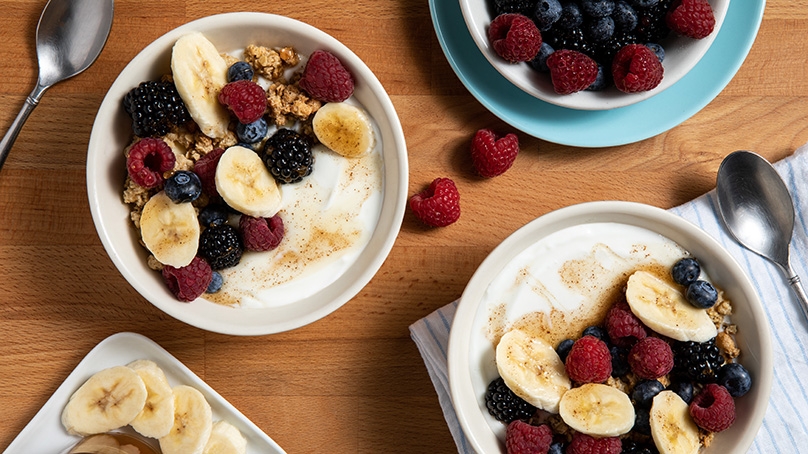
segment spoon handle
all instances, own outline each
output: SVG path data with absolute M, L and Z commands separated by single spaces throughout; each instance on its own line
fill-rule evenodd
M 33 110 L 38 104 L 39 98 L 35 96 L 35 93 L 33 93 L 27 97 L 22 108 L 8 130 L 0 143 L 0 169 L 1 169 L 23 125 L 26 121 Z
M 788 282 L 798 298 L 802 312 L 808 322 L 808 298 L 801 283 L 800 277 L 792 272 L 789 272 Z

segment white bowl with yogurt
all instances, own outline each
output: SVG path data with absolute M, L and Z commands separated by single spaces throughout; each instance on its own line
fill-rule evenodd
M 400 229 L 406 204 L 408 180 L 407 152 L 403 131 L 392 102 L 380 82 L 359 57 L 333 37 L 314 27 L 290 18 L 265 13 L 228 13 L 198 19 L 168 32 L 141 51 L 122 71 L 110 88 L 99 109 L 91 134 L 87 158 L 87 185 L 91 211 L 98 234 L 110 258 L 129 283 L 146 299 L 172 317 L 205 330 L 234 335 L 261 335 L 291 330 L 315 321 L 333 312 L 351 299 L 371 280 L 389 253 Z M 129 207 L 123 203 L 121 195 L 126 174 L 123 151 L 132 139 L 130 120 L 122 107 L 123 95 L 143 81 L 154 80 L 170 72 L 171 50 L 178 37 L 193 31 L 201 32 L 223 53 L 235 55 L 250 43 L 270 47 L 292 46 L 305 58 L 317 49 L 327 50 L 338 57 L 355 78 L 355 92 L 347 102 L 360 106 L 371 118 L 376 136 L 375 149 L 355 169 L 315 149 L 315 166 L 308 187 L 291 185 L 283 190 L 284 208 L 289 216 L 283 220 L 299 227 L 287 229 L 286 248 L 312 254 L 303 271 L 291 271 L 279 264 L 272 264 L 272 255 L 265 253 L 245 253 L 239 266 L 222 271 L 226 283 L 221 294 L 206 294 L 189 304 L 179 302 L 167 289 L 160 275 L 147 266 L 148 251 L 138 243 L 138 233 L 129 220 Z M 308 224 L 302 221 L 303 216 L 316 217 L 320 225 L 329 225 L 342 230 L 349 244 L 326 259 L 316 258 L 319 246 L 305 240 L 308 236 L 298 233 Z M 361 181 L 347 179 L 360 173 L 365 175 Z M 346 203 L 346 197 L 361 202 Z M 310 197 L 320 201 L 307 203 Z
M 483 397 L 489 383 L 499 375 L 495 361 L 495 342 L 504 332 L 517 327 L 548 332 L 547 341 L 554 346 L 564 338 L 577 337 L 584 328 L 600 321 L 633 270 L 660 267 L 670 268 L 676 260 L 688 254 L 698 258 L 708 279 L 716 284 L 733 303 L 732 320 L 739 328 L 736 340 L 742 353 L 739 360 L 753 376 L 753 388 L 748 394 L 736 400 L 737 418 L 732 427 L 716 435 L 714 443 L 702 453 L 744 453 L 751 444 L 766 412 L 773 374 L 771 336 L 765 313 L 749 279 L 728 252 L 714 239 L 692 224 L 662 209 L 637 203 L 609 201 L 574 205 L 547 214 L 529 223 L 509 236 L 480 265 L 463 292 L 451 329 L 448 356 L 450 392 L 460 424 L 475 451 L 481 454 L 504 453 L 505 425 L 488 414 Z

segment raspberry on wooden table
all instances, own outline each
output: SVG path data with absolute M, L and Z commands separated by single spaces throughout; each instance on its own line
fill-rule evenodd
M 617 437 L 597 438 L 584 434 L 580 432 L 576 432 L 566 450 L 566 454 L 620 454 L 622 450 L 622 443 L 621 439 Z
M 412 196 L 409 201 L 409 206 L 417 217 L 426 224 L 433 227 L 441 227 L 449 225 L 457 221 L 460 216 L 459 193 L 455 184 L 451 179 L 445 178 L 436 178 L 426 190 Z
M 709 383 L 695 396 L 689 407 L 689 411 L 694 421 L 699 427 L 712 432 L 719 432 L 728 428 L 734 423 L 736 415 L 734 400 L 727 390 L 723 386 L 713 383 Z
M 253 123 L 262 117 L 266 111 L 267 107 L 266 93 L 262 87 L 256 83 L 249 80 L 238 80 L 227 84 L 223 87 L 218 96 L 219 102 L 227 107 L 237 118 L 240 123 L 247 124 Z
M 511 133 L 499 138 L 494 131 L 490 129 L 482 129 L 477 131 L 472 141 L 471 150 L 471 155 L 474 167 L 479 174 L 483 177 L 488 178 L 503 174 L 506 171 L 511 167 L 519 151 L 519 143 L 518 138 L 515 134 Z
M 258 218 L 246 215 L 242 215 L 239 221 L 239 227 L 245 249 L 258 252 L 267 251 L 274 249 L 279 245 L 284 236 L 285 231 L 282 218 L 277 214 L 270 218 Z
M 192 260 L 190 264 L 184 267 L 176 268 L 172 266 L 165 265 L 162 270 L 162 275 L 165 282 L 170 291 L 181 301 L 188 302 L 192 301 L 204 293 L 207 289 L 212 279 L 212 270 L 208 263 L 202 258 L 198 256 Z
M 673 369 L 674 361 L 672 349 L 670 345 L 662 339 L 655 337 L 647 337 L 638 341 L 631 349 L 628 356 L 628 361 L 632 371 L 636 375 L 641 378 L 648 380 L 654 380 L 667 374 Z
M 546 454 L 548 451 L 553 439 L 552 431 L 548 425 L 544 424 L 537 426 L 532 425 L 520 420 L 514 420 L 506 427 L 506 444 L 507 454 Z
M 647 91 L 657 87 L 662 80 L 664 72 L 664 68 L 655 53 L 648 46 L 641 44 L 630 44 L 620 49 L 615 56 L 612 65 L 612 74 L 615 86 L 622 91 L 628 93 Z
M 592 335 L 585 335 L 574 342 L 565 362 L 566 371 L 570 379 L 578 383 L 603 383 L 609 378 L 612 372 L 612 361 L 611 354 L 608 347 L 605 342 Z
M 590 57 L 578 51 L 565 49 L 561 49 L 554 52 L 547 57 L 546 64 L 550 71 L 551 80 L 555 91 L 559 94 L 569 94 L 584 90 L 594 83 L 597 78 L 598 72 L 598 67 L 596 62 Z
M 540 31 L 531 19 L 521 14 L 513 13 L 498 15 L 491 23 L 488 30 L 488 38 L 495 52 L 505 60 L 513 63 L 530 61 L 537 56 L 542 43 L 542 39 Z
M 163 173 L 173 169 L 176 161 L 176 158 L 170 147 L 161 139 L 157 138 L 143 138 L 129 148 L 126 165 L 129 177 L 137 184 L 148 189 L 156 187 L 163 183 Z
M 665 18 L 666 23 L 671 30 L 678 34 L 696 39 L 701 39 L 709 35 L 714 30 L 715 24 L 715 18 L 710 4 L 705 0 L 681 0 L 676 2 L 668 13 Z
M 298 84 L 315 99 L 325 102 L 342 102 L 349 98 L 354 90 L 354 81 L 351 74 L 336 56 L 327 51 L 317 50 L 311 54 Z

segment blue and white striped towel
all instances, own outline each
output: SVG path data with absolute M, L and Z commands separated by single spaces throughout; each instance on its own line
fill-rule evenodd
M 774 358 L 773 386 L 766 415 L 749 453 L 789 453 L 808 452 L 808 331 L 796 298 L 776 266 L 737 244 L 725 229 L 718 216 L 715 190 L 694 200 L 671 209 L 671 212 L 697 225 L 720 242 L 735 258 L 750 277 L 763 303 L 772 330 Z M 411 325 L 410 332 L 420 351 L 437 393 L 447 423 L 460 453 L 475 454 L 458 422 L 450 397 L 447 370 L 447 346 L 451 324 L 457 305 L 456 300 Z M 775 167 L 783 178 L 792 194 L 796 213 L 794 234 L 791 242 L 793 267 L 797 275 L 808 281 L 808 178 L 808 143 L 799 148 L 793 155 L 775 163 Z

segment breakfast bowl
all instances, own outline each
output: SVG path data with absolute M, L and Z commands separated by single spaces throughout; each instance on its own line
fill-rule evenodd
M 552 104 L 571 109 L 582 110 L 606 110 L 629 106 L 650 98 L 674 85 L 698 63 L 710 47 L 718 34 L 726 16 L 730 0 L 709 0 L 715 19 L 715 26 L 712 32 L 704 38 L 698 39 L 678 35 L 672 32 L 658 43 L 665 50 L 662 65 L 664 69 L 664 75 L 660 83 L 651 90 L 628 93 L 620 91 L 611 83 L 604 89 L 595 91 L 585 90 L 569 94 L 559 94 L 554 90 L 549 73 L 534 69 L 527 63 L 510 63 L 498 55 L 494 50 L 488 38 L 489 26 L 494 17 L 489 0 L 459 0 L 464 20 L 473 40 L 490 65 L 494 68 L 507 80 L 526 94 Z
M 489 384 L 501 377 L 496 346 L 506 333 L 522 331 L 540 339 L 553 350 L 565 339 L 578 339 L 586 328 L 603 325 L 603 320 L 610 307 L 626 296 L 626 284 L 630 276 L 653 273 L 670 280 L 671 266 L 683 257 L 695 257 L 701 265 L 701 278 L 713 283 L 731 307 L 730 323 L 738 327 L 733 340 L 741 354 L 735 359 L 747 369 L 753 384 L 746 394 L 734 399 L 736 420 L 728 429 L 715 433 L 710 446 L 702 448 L 701 453 L 744 453 L 751 444 L 761 424 L 768 405 L 773 373 L 771 335 L 763 307 L 749 279 L 735 260 L 716 240 L 692 224 L 662 209 L 632 202 L 606 201 L 579 204 L 553 211 L 532 221 L 509 236 L 483 261 L 470 280 L 462 295 L 452 324 L 447 355 L 450 392 L 460 425 L 475 452 L 489 454 L 505 452 L 506 424 L 496 419 L 487 408 L 485 398 Z M 680 341 L 658 334 L 675 348 Z M 649 329 L 649 336 L 658 336 Z
M 192 21 L 166 33 L 143 49 L 122 71 L 110 88 L 99 109 L 91 134 L 87 157 L 87 183 L 90 208 L 99 237 L 110 258 L 123 276 L 146 300 L 176 319 L 205 330 L 234 335 L 262 335 L 291 330 L 315 321 L 333 312 L 351 299 L 369 282 L 385 260 L 397 236 L 402 221 L 407 193 L 408 164 L 404 135 L 392 102 L 380 82 L 360 58 L 336 39 L 315 27 L 290 18 L 264 13 L 240 12 L 211 16 Z M 310 227 L 312 239 L 319 231 L 321 241 L 317 245 L 301 242 L 297 262 L 285 262 L 287 268 L 279 269 L 275 264 L 283 257 L 295 259 L 294 252 L 279 253 L 284 244 L 269 252 L 245 252 L 238 265 L 220 271 L 225 283 L 218 292 L 203 294 L 189 303 L 180 302 L 168 288 L 160 273 L 148 265 L 150 255 L 130 217 L 130 208 L 122 195 L 128 180 L 125 150 L 133 141 L 133 122 L 124 110 L 123 99 L 128 92 L 143 82 L 158 80 L 171 73 L 172 49 L 179 38 L 199 31 L 220 53 L 238 58 L 249 44 L 277 49 L 291 45 L 300 57 L 301 66 L 314 51 L 323 50 L 335 56 L 353 77 L 355 84 L 351 97 L 343 102 L 365 111 L 374 137 L 364 165 L 354 168 L 342 161 L 335 163 L 341 156 L 328 150 L 314 152 L 313 172 L 303 183 L 280 185 L 283 198 L 284 240 Z M 343 206 L 348 199 L 362 202 L 351 202 L 352 216 L 331 221 L 326 207 Z M 348 236 L 329 235 L 331 228 L 354 232 L 342 249 L 323 249 L 324 245 L 345 240 Z M 314 195 L 331 194 L 316 205 L 302 192 L 303 187 L 325 187 Z M 334 175 L 317 176 L 319 169 L 338 169 Z M 354 179 L 353 174 L 366 175 L 365 180 Z M 317 225 L 311 216 L 322 220 Z

